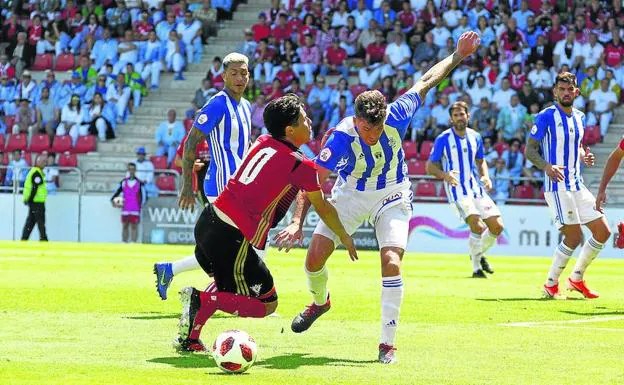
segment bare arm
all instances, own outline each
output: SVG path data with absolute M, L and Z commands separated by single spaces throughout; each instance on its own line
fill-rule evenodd
M 489 175 L 489 169 L 487 163 L 484 159 L 476 159 L 476 162 L 480 176 L 480 180 L 483 184 L 487 191 L 490 191 L 492 188 L 492 183 L 491 179 Z
M 612 178 L 615 174 L 620 166 L 621 162 L 624 157 L 624 151 L 618 146 L 610 155 L 606 163 L 600 183 L 599 192 L 605 192 L 608 185 Z
M 537 140 L 533 138 L 529 138 L 525 151 L 525 157 L 533 163 L 537 168 L 544 171 L 549 164 L 539 153 L 540 144 Z
M 465 32 L 460 38 L 458 42 L 456 51 L 452 54 L 436 64 L 424 74 L 408 92 L 417 92 L 422 100 L 424 99 L 429 90 L 437 86 L 455 68 L 468 56 L 475 52 L 480 43 L 480 37 L 474 32 Z
M 453 171 L 447 172 L 443 171 L 441 162 L 434 162 L 428 160 L 426 164 L 426 170 L 428 174 L 433 176 L 446 182 L 453 186 L 457 186 L 459 184 L 456 176 L 457 172 Z
M 196 157 L 196 146 L 203 140 L 205 140 L 205 136 L 197 127 L 193 126 L 188 135 L 184 148 L 182 159 L 182 178 L 183 182 L 178 203 L 181 209 L 193 209 L 195 204 L 195 196 L 193 193 L 192 183 L 193 167 Z

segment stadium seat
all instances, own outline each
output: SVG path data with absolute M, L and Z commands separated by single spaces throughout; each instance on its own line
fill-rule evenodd
M 12 132 L 12 129 L 15 123 L 15 116 L 13 115 L 9 115 L 4 117 L 4 121 L 7 129 L 7 132 L 10 133 Z
M 151 156 L 150 159 L 154 167 L 154 169 L 167 169 L 167 157 L 165 156 Z
M 88 135 L 86 136 L 82 136 L 78 137 L 77 143 L 73 150 L 74 153 L 86 153 L 96 151 L 97 144 L 95 135 Z
M 599 126 L 589 126 L 585 128 L 584 134 L 582 142 L 585 145 L 592 145 L 600 142 L 601 138 L 601 135 Z
M 498 152 L 499 156 L 502 156 L 503 152 L 509 148 L 509 144 L 505 142 L 498 142 L 492 146 Z
M 327 179 L 322 185 L 321 188 L 324 194 L 328 195 L 331 194 L 331 191 L 335 183 L 335 180 L 331 179 Z
M 64 152 L 64 153 L 60 155 L 58 161 L 58 165 L 61 167 L 78 167 L 78 162 L 77 155 L 69 152 Z
M 4 152 L 5 144 L 5 139 L 4 135 L 0 134 L 0 152 Z
M 412 141 L 404 141 L 402 145 L 405 155 L 405 159 L 412 159 L 417 158 L 418 154 L 417 147 L 417 143 Z
M 157 177 L 156 182 L 156 186 L 162 191 L 176 191 L 176 187 L 175 178 L 173 175 L 169 175 L 163 174 Z
M 418 159 L 424 161 L 428 160 L 431 152 L 431 150 L 433 147 L 433 142 L 431 141 L 424 141 L 421 145 L 420 151 L 419 151 L 418 155 Z
M 8 152 L 4 152 L 2 162 L 1 164 L 6 165 L 8 165 L 9 161 L 9 154 Z
M 62 135 L 60 136 L 55 136 L 53 142 L 51 149 L 51 152 L 58 153 L 63 153 L 72 149 L 72 141 L 70 136 L 68 135 Z
M 189 118 L 190 119 L 186 119 L 183 121 L 184 127 L 187 133 L 190 131 L 194 122 L 194 120 Z
M 34 63 L 31 68 L 34 71 L 46 71 L 44 70 L 52 69 L 53 63 L 53 55 L 51 54 L 41 54 L 35 56 L 35 60 Z
M 50 140 L 48 134 L 37 134 L 32 136 L 28 151 L 39 153 L 50 150 Z
M 33 163 L 33 160 L 35 160 L 37 154 L 33 154 L 30 152 L 24 152 L 22 153 L 22 157 L 30 167 Z M 32 156 L 35 155 L 34 157 Z
M 361 84 L 357 84 L 350 87 L 350 90 L 352 94 L 354 99 L 360 94 L 367 90 L 368 89 L 366 85 Z
M 535 196 L 534 189 L 531 185 L 518 185 L 514 190 L 512 197 L 516 199 L 534 199 Z
M 408 170 L 408 175 L 426 175 L 426 162 L 415 159 L 411 159 L 407 162 Z
M 9 135 L 6 143 L 5 150 L 7 152 L 18 150 L 26 150 L 27 146 L 27 135 L 21 134 L 17 134 L 13 135 Z
M 415 188 L 415 195 L 421 197 L 436 197 L 437 195 L 436 187 L 434 183 L 430 182 L 417 182 Z
M 447 199 L 447 194 L 443 184 L 440 187 L 438 194 L 438 198 L 439 197 L 446 199 Z
M 54 66 L 54 70 L 57 71 L 66 71 L 74 69 L 75 63 L 75 59 L 73 55 L 71 54 L 62 54 L 57 57 L 56 62 Z

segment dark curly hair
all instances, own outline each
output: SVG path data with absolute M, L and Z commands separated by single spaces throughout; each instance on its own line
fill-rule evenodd
M 382 93 L 376 90 L 371 91 L 366 91 L 357 96 L 355 100 L 355 113 L 356 117 L 366 120 L 369 123 L 375 125 L 381 124 L 385 121 L 387 105 L 386 100 Z
M 300 110 L 302 103 L 301 99 L 297 95 L 290 93 L 271 101 L 266 107 L 263 114 L 264 123 L 271 136 L 277 138 L 281 138 L 285 136 L 285 128 L 288 126 L 295 126 L 299 118 Z
M 458 101 L 458 102 L 453 103 L 449 109 L 449 115 L 452 116 L 454 110 L 457 109 L 464 110 L 466 114 L 469 114 L 469 108 L 467 103 L 462 101 Z

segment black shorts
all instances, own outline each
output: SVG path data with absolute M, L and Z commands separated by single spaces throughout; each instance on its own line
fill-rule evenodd
M 208 205 L 204 209 L 195 226 L 196 252 L 196 257 L 203 270 L 209 275 L 213 275 L 219 291 L 230 292 L 257 298 L 264 302 L 274 302 L 277 298 L 273 278 L 268 268 L 239 230 L 222 221 L 216 214 L 212 205 Z

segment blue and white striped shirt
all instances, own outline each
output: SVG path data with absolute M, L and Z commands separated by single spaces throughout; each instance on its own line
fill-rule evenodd
M 407 177 L 407 167 L 404 161 L 404 152 L 402 148 L 402 140 L 405 135 L 414 114 L 421 104 L 420 98 L 416 92 L 411 92 L 403 95 L 388 106 L 384 130 L 378 142 L 371 147 L 361 139 L 357 131 L 354 120 L 354 116 L 348 116 L 338 124 L 315 160 L 318 165 L 333 171 L 337 172 L 343 182 L 359 191 L 375 191 L 409 181 Z
M 451 186 L 447 183 L 444 184 L 449 202 L 453 202 L 461 200 L 465 198 L 479 198 L 483 197 L 484 192 L 478 172 L 476 160 L 484 158 L 483 143 L 481 135 L 472 129 L 467 128 L 465 136 L 461 137 L 451 128 L 441 133 L 435 140 L 429 159 L 432 162 L 441 162 L 445 172 L 456 171 L 459 177 L 459 186 Z
M 251 107 L 250 102 L 243 98 L 238 102 L 224 90 L 215 95 L 203 106 L 194 123 L 196 127 L 206 135 L 211 155 L 211 161 L 204 182 L 204 190 L 207 197 L 216 197 L 222 192 L 231 176 L 234 175 L 249 147 L 251 131 Z
M 545 174 L 544 188 L 545 192 L 556 191 L 579 191 L 583 185 L 583 181 L 581 173 L 580 145 L 584 134 L 585 124 L 585 114 L 573 107 L 571 116 L 567 114 L 556 104 L 543 110 L 536 116 L 535 123 L 530 133 L 530 137 L 541 143 L 541 150 L 543 158 L 550 164 L 564 166 L 564 181 L 558 183 L 552 180 Z

